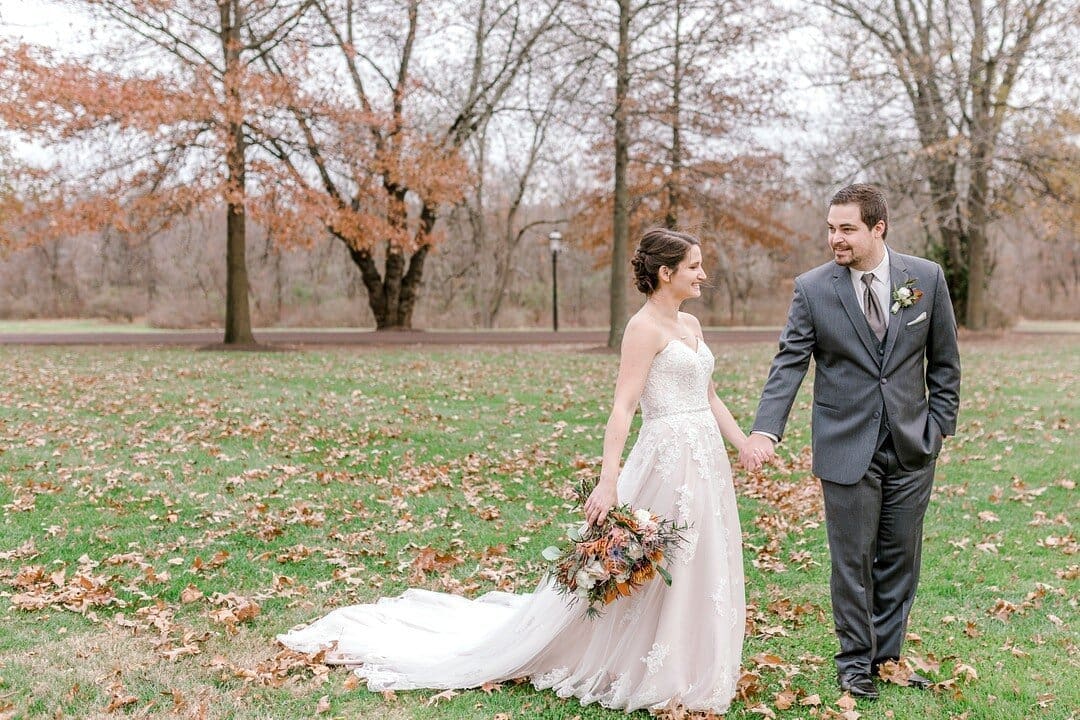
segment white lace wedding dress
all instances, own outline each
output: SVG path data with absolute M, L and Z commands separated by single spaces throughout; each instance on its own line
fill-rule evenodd
M 654 357 L 640 402 L 644 421 L 618 480 L 618 500 L 691 525 L 687 542 L 667 564 L 674 581 L 670 588 L 657 578 L 633 595 L 608 605 L 599 619 L 586 619 L 583 604 L 572 605 L 544 579 L 532 594 L 492 592 L 474 599 L 416 589 L 370 604 L 338 609 L 310 625 L 277 637 L 286 647 L 309 653 L 328 648 L 327 663 L 357 665 L 355 671 L 374 690 L 470 688 L 489 682 L 529 676 L 536 688 L 553 688 L 558 695 L 628 711 L 680 703 L 692 710 L 726 711 L 736 690 L 743 638 L 745 609 L 740 530 L 728 457 L 706 397 L 715 358 L 702 341 L 696 350 L 676 339 Z

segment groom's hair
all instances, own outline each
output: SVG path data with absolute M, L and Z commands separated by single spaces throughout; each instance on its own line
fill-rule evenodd
M 875 186 L 869 184 L 857 183 L 845 187 L 836 192 L 828 206 L 856 204 L 860 207 L 860 218 L 868 228 L 872 228 L 880 221 L 885 221 L 885 228 L 882 236 L 883 240 L 888 233 L 889 219 L 888 203 L 884 192 Z

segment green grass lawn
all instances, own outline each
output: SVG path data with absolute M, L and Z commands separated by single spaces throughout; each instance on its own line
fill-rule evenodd
M 614 355 L 533 348 L 414 352 L 372 349 L 260 354 L 149 350 L 0 347 L 0 720 L 11 718 L 514 718 L 616 718 L 622 714 L 563 700 L 523 683 L 436 698 L 433 691 L 402 692 L 390 697 L 368 693 L 344 669 L 314 665 L 275 646 L 274 635 L 342 604 L 370 601 L 414 585 L 473 596 L 495 588 L 527 592 L 541 576 L 541 552 L 575 516 L 569 487 L 579 475 L 595 472 L 617 364 Z M 1080 702 L 1077 509 L 1080 337 L 1046 336 L 1025 341 L 977 340 L 963 345 L 964 379 L 960 434 L 946 443 L 926 524 L 923 577 L 910 625 L 909 660 L 940 684 L 933 693 L 886 685 L 880 701 L 855 708 L 863 718 L 1076 718 Z M 805 389 L 795 408 L 779 466 L 756 478 L 736 471 L 744 535 L 749 611 L 743 694 L 726 717 L 840 718 L 831 659 L 834 648 L 827 588 L 828 558 L 817 483 L 808 475 L 809 395 Z M 763 344 L 715 348 L 720 392 L 745 427 L 749 424 L 773 347 Z

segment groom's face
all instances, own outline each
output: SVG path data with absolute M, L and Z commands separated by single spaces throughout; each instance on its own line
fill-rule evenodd
M 862 271 L 873 270 L 881 261 L 884 254 L 884 244 L 883 235 L 886 223 L 880 222 L 873 228 L 868 228 L 862 220 L 858 204 L 846 204 L 842 205 L 832 205 L 829 209 L 827 220 L 829 245 L 834 254 L 835 261 L 840 265 Z

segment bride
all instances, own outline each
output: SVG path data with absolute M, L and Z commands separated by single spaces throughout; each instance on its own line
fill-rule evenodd
M 698 239 L 662 228 L 646 231 L 633 258 L 636 285 L 647 299 L 625 327 L 613 408 L 606 427 L 600 481 L 585 503 L 586 520 L 600 523 L 615 504 L 625 502 L 692 527 L 670 561 L 671 587 L 653 580 L 631 596 L 608 605 L 600 618 L 586 619 L 582 604 L 571 605 L 546 576 L 532 594 L 492 592 L 474 599 L 416 589 L 370 604 L 341 608 L 307 626 L 277 637 L 286 647 L 308 653 L 326 649 L 325 662 L 352 666 L 372 691 L 424 688 L 464 688 L 527 676 L 538 689 L 553 688 L 558 695 L 626 711 L 680 704 L 690 710 L 726 712 L 735 693 L 743 640 L 745 608 L 740 528 L 724 438 L 740 450 L 747 439 L 715 392 L 711 377 L 715 362 L 695 317 L 678 309 L 685 300 L 699 296 L 705 273 Z M 643 416 L 638 437 L 620 472 L 620 460 L 638 402 Z

